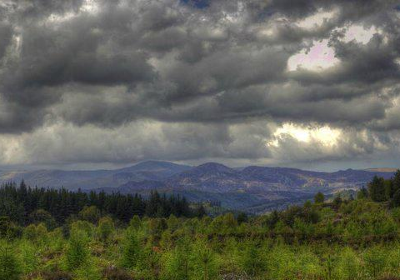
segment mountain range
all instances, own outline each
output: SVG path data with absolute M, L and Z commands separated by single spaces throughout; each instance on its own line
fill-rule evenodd
M 0 183 L 23 180 L 31 186 L 58 188 L 65 188 L 71 190 L 92 190 L 109 192 L 132 193 L 138 193 L 146 195 L 153 190 L 168 194 L 179 194 L 194 202 L 205 201 L 216 202 L 225 208 L 256 213 L 261 213 L 276 208 L 282 208 L 293 203 L 299 203 L 311 198 L 319 191 L 329 195 L 345 190 L 356 190 L 365 185 L 376 175 L 386 178 L 392 177 L 394 170 L 390 169 L 347 170 L 334 172 L 319 172 L 290 168 L 250 166 L 243 168 L 231 168 L 218 163 L 207 163 L 197 166 L 182 165 L 169 162 L 153 161 L 147 161 L 125 168 L 113 170 L 76 171 L 50 170 L 28 171 L 0 171 Z

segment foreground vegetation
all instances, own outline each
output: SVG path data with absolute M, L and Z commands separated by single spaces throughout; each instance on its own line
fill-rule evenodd
M 24 185 L 20 188 L 10 185 L 3 189 L 0 204 L 0 244 L 0 279 L 163 279 L 168 280 L 197 279 L 201 280 L 222 279 L 269 279 L 273 280 L 306 279 L 400 279 L 400 209 L 396 203 L 400 182 L 400 172 L 389 183 L 376 178 L 369 184 L 368 189 L 362 189 L 355 199 L 341 199 L 339 195 L 332 201 L 325 202 L 323 194 L 316 194 L 314 202 L 308 202 L 301 206 L 293 206 L 284 211 L 249 218 L 244 214 L 234 215 L 229 213 L 213 218 L 203 215 L 202 209 L 189 207 L 183 199 L 162 197 L 155 193 L 147 200 L 137 197 L 141 202 L 143 211 L 137 215 L 122 219 L 118 211 L 112 212 L 113 207 L 106 206 L 118 195 L 103 196 L 105 203 L 96 204 L 98 196 L 80 193 L 83 203 L 78 203 L 69 217 L 45 207 L 56 204 L 42 198 L 34 200 L 32 195 L 47 191 L 31 190 Z M 58 198 L 55 191 L 48 197 Z M 120 195 L 121 202 L 129 198 Z M 69 192 L 59 191 L 67 197 Z M 71 207 L 70 203 L 62 209 Z M 16 215 L 21 210 L 23 215 Z M 124 207 L 131 209 L 127 203 Z

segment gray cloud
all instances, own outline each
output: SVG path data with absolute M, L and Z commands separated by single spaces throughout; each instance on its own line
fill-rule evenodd
M 213 0 L 208 7 L 201 8 L 173 0 L 160 1 L 130 0 L 108 1 L 96 0 L 30 1 L 8 0 L 0 5 L 0 137 L 15 137 L 25 155 L 19 157 L 28 160 L 42 153 L 45 162 L 125 162 L 153 158 L 176 160 L 195 160 L 201 158 L 278 161 L 285 158 L 297 161 L 327 159 L 338 160 L 346 157 L 341 151 L 359 156 L 373 154 L 384 146 L 396 150 L 395 136 L 400 127 L 398 115 L 400 68 L 400 41 L 399 12 L 394 9 L 396 0 L 333 1 Z M 327 126 L 344 131 L 352 130 L 345 141 L 338 141 L 334 149 L 315 142 L 301 143 L 290 135 L 280 140 L 280 151 L 267 145 L 274 137 L 273 131 L 287 122 L 299 127 L 310 126 L 315 127 Z M 330 68 L 318 70 L 303 68 L 288 72 L 288 61 L 294 54 L 309 49 L 320 40 L 328 40 L 338 62 Z M 354 24 L 378 30 L 368 43 L 344 40 L 346 30 Z M 60 127 L 53 136 L 48 128 L 61 123 L 94 147 L 68 146 L 59 135 L 63 133 Z M 312 27 L 302 27 L 298 22 L 330 10 L 333 16 Z M 158 127 L 154 132 L 158 139 L 142 138 L 135 135 L 135 130 L 143 134 L 141 123 L 153 124 Z M 92 133 L 105 140 L 95 145 L 85 139 Z M 126 142 L 109 143 L 121 132 Z M 112 152 L 98 152 L 108 145 L 113 146 Z

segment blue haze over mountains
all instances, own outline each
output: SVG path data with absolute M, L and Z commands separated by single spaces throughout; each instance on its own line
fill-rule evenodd
M 238 169 L 228 167 L 218 163 L 207 163 L 197 166 L 182 165 L 169 162 L 153 161 L 147 161 L 125 168 L 114 170 L 77 171 L 48 170 L 11 172 L 7 171 L 0 172 L 0 182 L 19 182 L 23 180 L 31 186 L 58 188 L 65 188 L 71 190 L 91 190 L 111 192 L 119 192 L 124 194 L 135 193 L 146 195 L 153 190 L 157 190 L 162 193 L 183 195 L 191 201 L 195 202 L 204 201 L 217 201 L 226 208 L 256 213 L 267 211 L 274 208 L 281 208 L 292 203 L 297 203 L 313 197 L 316 192 L 321 191 L 329 195 L 345 190 L 356 190 L 365 185 L 376 175 L 388 178 L 393 177 L 393 172 L 383 172 L 379 170 L 354 170 L 350 169 L 331 173 L 300 170 L 291 168 L 250 166 Z

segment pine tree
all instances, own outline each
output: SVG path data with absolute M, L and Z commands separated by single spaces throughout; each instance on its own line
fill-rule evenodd
M 380 202 L 385 201 L 385 194 L 384 179 L 376 176 L 374 176 L 373 180 L 369 183 L 368 188 L 370 197 L 373 201 Z
M 0 245 L 4 245 L 0 247 L 0 280 L 19 280 L 21 276 L 21 270 L 19 262 L 15 254 L 9 246 L 1 244 Z
M 391 206 L 394 207 L 399 207 L 400 205 L 400 190 L 398 190 L 393 196 L 392 200 L 391 201 Z
M 394 180 L 384 180 L 384 186 L 385 196 L 385 200 L 388 201 L 392 198 L 394 194 L 393 181 Z
M 138 230 L 142 227 L 142 222 L 139 216 L 137 215 L 136 215 L 130 220 L 129 225 L 130 229 L 137 231 Z
M 121 263 L 122 267 L 132 269 L 138 266 L 140 263 L 142 255 L 142 247 L 141 247 L 137 233 L 132 230 L 128 229 L 126 233 L 123 250 L 123 253 Z
M 165 278 L 169 280 L 186 280 L 190 279 L 190 272 L 193 271 L 193 268 L 191 260 L 191 246 L 190 241 L 186 238 L 182 238 L 177 241 L 177 245 L 170 253 L 165 255 L 164 264 L 164 270 Z
M 393 176 L 392 184 L 393 194 L 399 190 L 400 190 L 400 170 L 396 170 L 398 171 L 396 172 L 394 178 Z
M 104 217 L 100 219 L 98 229 L 99 234 L 100 238 L 103 242 L 107 242 L 114 230 L 114 224 L 113 220 L 109 217 Z
M 257 243 L 256 245 L 255 242 L 247 242 L 242 256 L 242 262 L 243 270 L 249 275 L 254 277 L 255 276 L 259 274 L 262 270 L 264 266 L 259 250 L 257 247 Z
M 88 241 L 88 236 L 84 231 L 80 230 L 74 230 L 71 235 L 66 253 L 66 261 L 68 269 L 72 271 L 84 265 L 88 262 L 89 258 L 89 251 L 87 247 Z
M 323 193 L 322 192 L 318 192 L 315 196 L 314 198 L 314 202 L 317 204 L 321 204 L 324 203 L 325 199 L 325 197 Z
M 240 212 L 237 216 L 237 218 L 236 218 L 239 225 L 242 225 L 240 224 L 244 223 L 248 222 L 249 219 L 246 213 L 242 212 Z
M 216 261 L 215 256 L 212 250 L 206 246 L 203 242 L 199 242 L 197 245 L 198 250 L 197 253 L 198 258 L 197 261 L 197 266 L 198 264 L 196 271 L 197 271 L 196 275 L 197 277 L 195 279 L 211 280 L 216 278 L 218 273 Z

